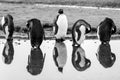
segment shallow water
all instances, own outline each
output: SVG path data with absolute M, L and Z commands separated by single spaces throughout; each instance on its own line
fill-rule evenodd
M 43 42 L 40 48 L 40 50 L 38 50 L 38 55 L 40 51 L 40 55 L 37 56 L 44 56 L 39 58 L 41 58 L 41 59 L 37 58 L 34 60 L 33 61 L 31 64 L 34 63 L 35 60 L 39 62 L 38 63 L 36 62 L 37 65 L 41 65 L 43 66 L 41 73 L 37 72 L 39 73 L 37 75 L 33 75 L 28 72 L 26 66 L 27 68 L 28 62 L 28 55 L 30 55 L 30 53 L 34 53 L 32 55 L 36 54 L 34 50 L 31 50 L 31 46 L 29 40 L 16 40 L 18 39 L 13 40 L 13 43 L 14 53 L 12 62 L 10 64 L 6 64 L 3 60 L 3 51 L 5 43 L 6 43 L 4 39 L 0 39 L 0 58 L 1 56 L 0 63 L 0 80 L 119 80 L 120 78 L 119 74 L 120 72 L 120 57 L 119 59 L 120 55 L 120 41 L 118 40 L 111 40 L 110 42 L 111 52 L 115 53 L 116 57 L 116 61 L 115 62 L 111 67 L 107 68 L 103 67 L 99 62 L 96 56 L 97 50 L 100 44 L 101 43 L 97 40 L 85 40 L 81 47 L 82 48 L 81 53 L 82 53 L 83 50 L 83 54 L 80 54 L 84 56 L 91 61 L 91 66 L 86 69 L 82 71 L 78 71 L 77 68 L 76 70 L 72 63 L 72 55 L 73 51 L 72 42 L 68 40 L 64 41 L 64 43 L 60 44 L 55 43 L 55 41 L 53 40 L 47 40 Z M 63 68 L 63 72 L 58 71 L 57 67 L 53 58 L 53 54 L 55 57 L 55 52 L 59 54 L 57 55 L 61 55 L 62 56 L 58 59 L 55 60 L 59 60 L 58 65 L 61 64 L 60 66 L 64 66 Z M 42 59 L 43 58 L 44 58 L 45 56 L 45 59 L 42 64 Z M 55 46 L 56 48 L 56 52 L 55 50 Z M 32 61 L 32 57 L 30 60 Z M 46 55 L 46 56 L 44 55 L 45 53 Z M 75 60 L 77 59 L 76 57 Z M 60 47 L 61 46 L 63 47 Z M 31 52 L 32 51 L 34 52 Z M 37 55 L 37 52 L 36 53 Z

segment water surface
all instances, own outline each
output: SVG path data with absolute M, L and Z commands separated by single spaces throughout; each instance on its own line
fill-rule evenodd
M 0 39 L 0 79 L 3 80 L 119 80 L 120 78 L 120 74 L 119 76 L 120 70 L 120 41 L 118 40 L 111 40 L 110 43 L 111 52 L 115 54 L 116 58 L 115 62 L 114 63 L 111 67 L 106 68 L 100 64 L 99 60 L 97 59 L 96 54 L 101 43 L 97 40 L 85 40 L 83 44 L 78 48 L 76 48 L 76 51 L 73 51 L 73 49 L 72 42 L 68 40 L 64 41 L 64 43 L 57 43 L 53 40 L 48 41 L 50 40 L 43 41 L 43 42 L 39 50 L 32 50 L 31 48 L 30 41 L 28 40 L 16 40 L 18 39 L 13 40 L 13 46 L 14 52 L 13 59 L 10 64 L 6 64 L 4 61 L 3 56 L 3 50 L 6 43 L 7 42 L 3 39 Z M 74 59 L 76 62 L 76 64 L 79 63 L 83 58 L 83 62 L 77 65 L 85 66 L 83 65 L 84 63 L 85 65 L 84 58 L 85 58 L 89 59 L 91 63 L 89 67 L 83 70 L 78 70 L 73 66 L 72 61 L 72 56 L 73 52 L 75 54 L 75 58 Z M 31 68 L 31 73 L 34 67 L 34 70 L 38 71 L 38 73 L 33 75 L 33 74 L 30 73 L 27 69 L 28 64 L 32 65 L 33 63 L 33 67 Z M 61 72 L 58 70 L 58 66 L 63 68 L 62 72 Z M 27 58 L 30 54 L 32 57 Z M 36 70 L 36 66 L 37 64 L 37 68 Z M 39 55 L 40 57 L 40 58 L 38 57 Z M 35 64 L 34 62 L 35 60 Z

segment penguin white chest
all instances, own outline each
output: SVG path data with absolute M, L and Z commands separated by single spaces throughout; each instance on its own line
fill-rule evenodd
M 76 37 L 77 38 L 75 38 L 77 43 L 80 44 L 85 40 L 85 36 L 86 28 L 84 25 L 81 25 L 79 29 L 80 33 L 76 32 L 75 31 Z M 79 34 L 80 34 L 80 35 L 79 36 Z
M 8 28 L 8 26 L 6 26 L 5 29 L 5 36 L 7 40 L 9 37 L 9 33 L 10 35 Z
M 3 16 L 1 20 L 1 25 L 3 26 L 5 23 L 5 17 Z
M 58 43 L 58 41 L 55 45 L 55 47 L 57 51 L 57 52 L 56 54 L 54 50 L 54 55 L 57 54 L 58 54 L 57 58 L 56 59 L 59 67 L 64 67 L 65 63 L 66 65 L 67 57 L 67 52 L 66 45 L 63 43 Z
M 59 16 L 57 23 L 58 27 L 58 31 L 56 35 L 55 34 L 56 38 L 64 38 L 66 36 L 68 25 L 68 21 L 66 15 L 63 14 Z

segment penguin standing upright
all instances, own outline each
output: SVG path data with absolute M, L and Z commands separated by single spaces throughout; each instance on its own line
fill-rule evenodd
M 84 41 L 85 37 L 85 35 L 91 31 L 91 25 L 84 20 L 82 19 L 80 19 L 76 21 L 72 28 L 72 34 L 73 46 L 77 46 L 75 45 L 80 46 L 83 41 Z
M 3 16 L 1 20 L 1 25 L 5 34 L 5 38 L 8 40 L 12 40 L 13 38 L 14 28 L 14 24 L 12 15 L 8 14 L 4 16 Z
M 34 18 L 32 19 L 31 19 L 27 21 L 27 25 L 26 25 L 29 31 L 30 36 L 31 46 L 34 48 L 39 48 L 43 40 L 44 36 L 44 30 L 41 24 L 40 20 L 39 20 L 35 18 Z M 28 34 L 28 36 L 29 36 L 29 35 Z
M 58 13 L 60 14 L 58 15 L 57 16 L 54 22 L 55 26 L 55 34 L 54 32 L 56 40 L 59 40 L 64 41 L 67 33 L 68 25 L 68 21 L 67 17 L 64 13 L 63 9 L 59 9 Z
M 102 42 L 109 42 L 112 34 L 114 34 L 116 31 L 116 27 L 113 20 L 110 18 L 107 17 L 103 20 L 105 21 L 102 21 L 99 25 L 97 29 L 97 33 L 98 39 Z

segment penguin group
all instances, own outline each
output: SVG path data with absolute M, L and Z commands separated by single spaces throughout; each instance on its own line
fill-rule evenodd
M 39 48 L 42 43 L 43 39 L 44 41 L 45 35 L 45 34 L 43 26 L 40 20 L 35 18 L 31 18 L 33 19 L 28 20 L 26 26 L 26 27 L 28 31 L 28 38 L 30 38 L 30 41 L 32 48 Z M 86 21 L 82 19 L 77 20 L 74 24 L 73 24 L 71 32 L 72 36 L 73 46 L 80 46 L 83 41 L 85 40 L 86 34 L 90 33 L 91 31 L 91 25 Z M 67 17 L 64 13 L 63 9 L 59 9 L 58 12 L 58 14 L 54 20 L 53 25 L 54 23 L 53 28 L 53 30 L 55 38 L 55 40 L 59 42 L 60 41 L 64 41 L 67 34 L 68 26 L 68 21 Z M 114 34 L 116 31 L 116 27 L 113 20 L 110 18 L 106 17 L 104 21 L 101 22 L 97 28 L 97 33 L 98 39 L 102 42 L 109 42 L 112 34 Z M 4 16 L 3 16 L 1 20 L 1 24 L 3 31 L 5 35 L 6 40 L 11 40 L 13 39 L 14 27 L 14 23 L 12 15 L 8 14 Z
M 40 20 L 36 18 L 31 18 L 33 19 L 28 20 L 26 26 L 26 27 L 28 31 L 28 38 L 30 39 L 31 49 L 31 53 L 28 57 L 28 67 L 27 65 L 28 72 L 29 72 L 34 75 L 39 74 L 42 70 L 44 64 L 45 56 L 42 52 L 40 48 L 41 45 L 45 37 L 45 33 L 44 28 Z M 71 33 L 72 35 L 72 39 L 73 45 L 72 43 L 73 48 L 72 57 L 72 63 L 75 68 L 79 71 L 83 71 L 90 67 L 91 63 L 91 61 L 87 58 L 86 58 L 84 49 L 80 45 L 84 42 L 86 35 L 87 34 L 91 32 L 91 25 L 86 21 L 82 19 L 79 19 L 73 24 Z M 67 54 L 66 47 L 64 43 L 64 42 L 66 38 L 68 27 L 68 21 L 67 17 L 64 13 L 64 11 L 63 9 L 59 9 L 58 12 L 58 14 L 54 20 L 53 25 L 53 31 L 56 43 L 55 44 L 54 48 L 53 57 L 54 61 L 60 72 L 63 72 L 63 67 L 65 66 L 67 58 Z M 116 26 L 114 22 L 111 18 L 106 17 L 98 26 L 97 29 L 97 34 L 98 38 L 101 43 L 101 44 L 98 49 L 98 51 L 96 54 L 97 57 L 100 63 L 105 67 L 109 67 L 113 65 L 116 59 L 115 55 L 111 51 L 110 44 L 109 44 L 111 37 L 111 35 L 115 33 L 116 31 Z M 6 60 L 4 62 L 8 64 L 10 64 L 12 61 L 14 53 L 14 48 L 12 44 L 13 38 L 13 34 L 15 29 L 14 24 L 14 20 L 12 16 L 13 15 L 8 14 L 4 16 L 3 16 L 1 20 L 1 24 L 3 31 L 5 35 L 6 43 L 3 52 L 3 56 L 4 56 Z M 35 70 L 39 71 L 35 73 Z M 104 49 L 101 47 L 102 45 L 104 48 Z M 36 67 L 37 67 L 37 69 L 33 68 Z M 40 59 L 37 57 L 41 57 Z M 35 64 L 32 62 L 36 62 Z M 63 51 L 65 52 L 60 52 Z M 104 60 L 103 58 L 104 55 Z M 76 59 L 77 56 L 77 61 Z M 33 59 L 36 58 L 35 60 Z M 63 58 L 64 56 L 64 60 Z M 41 65 L 42 63 L 42 67 Z M 9 53 L 6 53 L 7 52 Z M 31 56 L 32 55 L 34 56 Z M 109 66 L 106 66 L 107 65 Z

